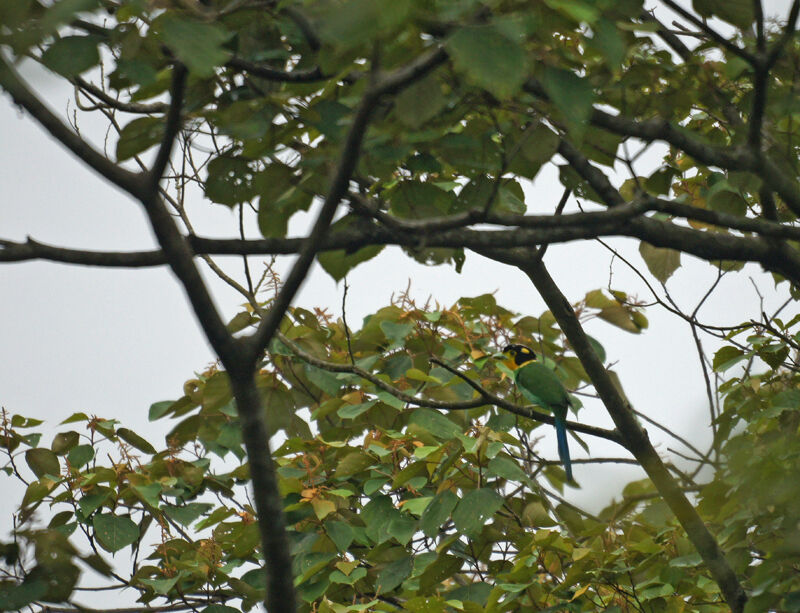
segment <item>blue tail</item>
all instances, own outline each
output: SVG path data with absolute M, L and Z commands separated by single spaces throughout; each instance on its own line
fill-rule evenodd
M 567 438 L 566 425 L 565 419 L 555 416 L 555 425 L 557 437 L 558 449 L 559 457 L 565 468 L 567 479 L 570 483 L 574 481 L 572 473 L 572 469 Z

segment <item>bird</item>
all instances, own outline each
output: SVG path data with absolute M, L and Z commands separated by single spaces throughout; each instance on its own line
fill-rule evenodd
M 503 348 L 502 354 L 507 356 L 505 363 L 514 373 L 514 382 L 526 400 L 549 411 L 554 415 L 559 457 L 564 467 L 568 482 L 574 484 L 571 462 L 567 440 L 566 423 L 567 412 L 572 402 L 564 386 L 554 371 L 536 361 L 537 357 L 533 350 L 525 345 L 517 344 L 509 344 Z

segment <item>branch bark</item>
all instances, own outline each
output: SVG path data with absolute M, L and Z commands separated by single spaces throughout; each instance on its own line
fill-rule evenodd
M 630 406 L 617 389 L 591 345 L 571 306 L 549 274 L 543 263 L 529 257 L 532 262 L 518 267 L 529 277 L 551 311 L 590 378 L 627 447 L 639 462 L 678 519 L 720 588 L 724 597 L 734 613 L 743 611 L 747 598 L 743 588 L 724 555 L 717 542 L 666 467 L 650 442 L 647 433 L 639 425 Z
M 66 125 L 47 108 L 27 86 L 14 69 L 0 53 L 0 87 L 11 95 L 14 102 L 25 110 L 57 140 L 96 172 L 131 195 L 138 198 L 143 186 L 140 176 L 121 167 L 108 159 Z

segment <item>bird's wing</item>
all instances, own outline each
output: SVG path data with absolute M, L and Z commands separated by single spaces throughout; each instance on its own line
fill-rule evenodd
M 565 411 L 570 402 L 565 388 L 554 372 L 542 364 L 532 363 L 519 368 L 516 372 L 516 382 L 524 397 L 531 402 L 553 411 L 561 409 Z

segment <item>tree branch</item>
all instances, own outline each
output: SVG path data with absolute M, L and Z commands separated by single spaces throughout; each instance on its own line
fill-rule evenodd
M 749 232 L 756 232 L 769 239 L 800 240 L 800 228 L 763 220 L 737 217 L 659 199 L 647 197 L 635 202 L 615 205 L 607 211 L 554 216 L 524 216 L 516 220 L 522 227 L 506 230 L 475 230 L 466 228 L 426 233 L 422 224 L 402 230 L 384 227 L 365 222 L 327 236 L 318 245 L 319 252 L 342 249 L 350 252 L 372 245 L 395 245 L 411 247 L 464 247 L 473 250 L 522 247 L 532 244 L 550 244 L 615 235 L 639 238 L 656 246 L 675 248 L 709 261 L 727 260 L 760 262 L 765 268 L 800 282 L 800 257 L 793 248 L 785 245 L 785 253 L 777 257 L 774 240 L 703 231 L 648 217 L 632 217 L 632 211 L 655 210 Z M 88 251 L 51 246 L 29 238 L 23 243 L 0 239 L 0 262 L 18 262 L 39 259 L 83 265 L 109 267 L 146 267 L 162 265 L 167 261 L 162 251 L 115 252 Z M 299 253 L 305 243 L 302 238 L 258 239 L 214 239 L 189 235 L 185 240 L 194 254 L 223 255 L 287 255 Z M 576 157 L 575 166 L 596 191 L 608 191 L 606 203 L 622 202 L 621 197 L 600 172 Z M 432 224 L 435 228 L 441 222 L 433 220 Z M 498 216 L 492 220 L 501 223 Z
M 293 613 L 296 609 L 296 593 L 293 580 L 292 561 L 286 529 L 282 500 L 269 444 L 270 435 L 265 425 L 263 400 L 255 381 L 253 369 L 240 369 L 228 372 L 241 424 L 242 436 L 248 459 L 254 505 L 258 517 L 261 539 L 261 547 L 265 562 L 267 581 L 266 609 L 271 613 Z
M 181 126 L 181 112 L 186 81 L 188 74 L 186 67 L 177 62 L 173 67 L 169 109 L 166 116 L 164 134 L 154 163 L 147 175 L 149 192 L 154 196 L 157 194 L 159 185 L 164 171 L 169 161 L 174 143 Z
M 112 162 L 86 142 L 52 113 L 27 86 L 4 57 L 0 53 L 0 86 L 10 94 L 15 103 L 23 108 L 56 139 L 96 172 L 128 193 L 138 198 L 141 193 L 143 182 L 140 176 L 123 168 Z
M 384 381 L 379 377 L 352 364 L 342 364 L 320 359 L 305 351 L 281 333 L 276 331 L 276 337 L 292 351 L 302 361 L 321 369 L 330 372 L 353 374 L 369 382 L 407 404 L 446 411 L 457 411 L 468 410 L 488 405 L 492 405 L 522 417 L 554 425 L 554 417 L 550 414 L 514 404 L 490 392 L 462 373 L 436 357 L 432 357 L 430 361 L 442 367 L 463 380 L 479 394 L 479 398 L 460 402 L 447 402 L 413 396 Z M 575 422 L 567 422 L 568 429 L 611 441 L 624 446 L 620 438 L 616 432 Z
M 756 61 L 753 55 L 738 46 L 709 26 L 705 22 L 689 12 L 672 0 L 663 0 L 664 4 L 690 22 L 711 38 L 715 42 L 720 46 L 750 63 L 754 65 Z
M 413 62 L 386 75 L 379 75 L 368 88 L 355 115 L 344 145 L 339 164 L 327 195 L 312 229 L 305 241 L 296 261 L 282 288 L 254 334 L 246 340 L 248 354 L 245 360 L 253 364 L 270 342 L 294 296 L 305 278 L 317 253 L 320 249 L 339 204 L 348 190 L 351 176 L 357 163 L 361 146 L 373 109 L 383 95 L 395 93 L 426 74 L 445 60 L 447 56 L 441 47 L 422 55 Z
M 225 66 L 247 72 L 251 75 L 269 81 L 295 83 L 308 83 L 321 81 L 330 78 L 330 75 L 326 75 L 317 67 L 309 70 L 297 71 L 285 71 L 240 58 L 232 57 Z
M 777 40 L 769 51 L 764 65 L 768 69 L 772 67 L 780 56 L 782 51 L 793 35 L 797 26 L 798 15 L 800 14 L 800 0 L 794 0 L 791 6 L 784 29 L 781 37 Z
M 582 364 L 627 446 L 642 466 L 687 533 L 721 590 L 732 611 L 740 613 L 747 599 L 746 594 L 716 541 L 676 481 L 670 474 L 650 442 L 646 432 L 639 426 L 629 404 L 620 394 L 588 340 L 571 306 L 550 276 L 543 263 L 535 262 L 519 267 L 531 280 L 546 303 Z
M 619 135 L 639 138 L 647 142 L 661 140 L 681 150 L 705 165 L 714 166 L 728 170 L 745 170 L 757 173 L 779 194 L 794 213 L 800 216 L 800 191 L 796 182 L 782 172 L 776 164 L 764 156 L 758 156 L 749 148 L 726 149 L 702 143 L 682 128 L 677 127 L 662 119 L 655 119 L 639 121 L 620 116 L 611 115 L 596 108 L 592 113 L 590 120 L 592 124 Z
M 644 22 L 654 23 L 658 25 L 657 33 L 684 62 L 688 62 L 692 56 L 692 51 L 671 31 L 660 22 L 652 13 L 647 10 L 642 10 L 639 19 Z
M 246 339 L 247 356 L 246 361 L 251 364 L 255 362 L 271 340 L 292 300 L 306 276 L 316 255 L 320 248 L 340 202 L 348 188 L 351 176 L 357 162 L 362 141 L 373 109 L 378 100 L 374 93 L 366 93 L 354 118 L 341 155 L 341 159 L 330 189 L 310 233 L 306 238 L 295 263 L 282 288 L 273 301 L 271 306 L 254 334 Z
M 72 80 L 74 84 L 86 94 L 96 98 L 108 106 L 123 112 L 135 114 L 151 114 L 168 112 L 169 105 L 162 102 L 158 102 L 146 104 L 144 103 L 124 102 L 111 96 L 100 88 L 88 82 L 80 77 L 74 77 Z
M 719 248 L 730 239 L 741 240 L 737 237 L 727 236 L 723 237 L 717 233 L 704 233 L 704 240 L 697 241 L 693 230 L 672 224 L 662 223 L 650 218 L 641 217 L 628 222 L 626 230 L 628 235 L 637 237 L 659 247 L 673 247 L 709 260 L 717 259 L 709 256 L 712 251 L 719 254 L 726 248 Z M 624 204 L 624 199 L 603 173 L 595 167 L 576 149 L 569 143 L 562 139 L 558 151 L 576 171 L 600 196 L 607 205 L 612 208 Z M 761 254 L 753 259 L 759 262 L 766 268 L 777 272 L 796 282 L 800 281 L 800 255 L 795 251 L 778 250 L 766 239 L 756 238 L 753 243 L 738 245 L 746 250 L 755 249 Z M 743 252 L 734 249 L 720 259 L 728 259 L 739 260 Z

